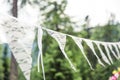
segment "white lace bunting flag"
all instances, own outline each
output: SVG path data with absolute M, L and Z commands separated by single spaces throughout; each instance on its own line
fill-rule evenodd
M 57 41 L 62 52 L 65 57 L 68 61 L 72 68 L 73 69 L 76 71 L 75 67 L 74 66 L 68 57 L 64 50 L 66 43 L 66 35 L 61 33 L 50 30 L 46 29 L 49 34 L 50 35 Z
M 32 59 L 31 55 L 32 45 L 34 38 L 34 30 L 33 26 L 29 26 L 21 23 L 17 20 L 11 17 L 7 16 L 3 16 L 3 18 L 0 18 L 1 21 L 2 19 L 2 22 L 0 22 L 0 25 L 3 27 L 6 34 L 6 37 L 8 41 L 8 43 L 15 58 L 21 69 L 21 70 L 23 73 L 26 79 L 26 80 L 30 80 L 30 74 L 32 66 Z
M 7 43 L 8 43 L 12 52 L 24 75 L 26 79 L 26 80 L 30 80 L 30 74 L 32 66 L 32 59 L 31 54 L 32 46 L 35 34 L 34 35 L 34 31 L 35 27 L 33 26 L 28 25 L 24 24 L 15 18 L 11 17 L 12 16 L 2 15 L 0 12 L 0 44 Z M 99 51 L 103 61 L 108 64 L 110 65 L 112 63 L 113 65 L 113 59 L 111 55 L 112 54 L 117 60 L 120 59 L 120 42 L 104 42 L 91 40 L 77 37 L 62 33 L 58 32 L 48 29 L 42 27 L 38 27 L 38 46 L 39 50 L 38 61 L 38 73 L 40 70 L 39 68 L 40 62 L 41 64 L 43 75 L 44 80 L 45 80 L 45 75 L 43 61 L 42 44 L 42 37 L 43 33 L 42 29 L 45 29 L 48 33 L 51 36 L 57 41 L 60 49 L 63 54 L 68 61 L 72 68 L 72 69 L 76 70 L 74 66 L 70 60 L 65 52 L 66 38 L 66 36 L 70 36 L 75 42 L 77 46 L 78 46 L 81 51 L 83 55 L 87 61 L 91 69 L 93 69 L 93 68 L 89 60 L 85 54 L 84 48 L 82 44 L 82 41 L 84 41 L 92 51 L 95 56 L 97 59 L 99 64 L 105 67 L 105 66 L 97 54 L 95 50 L 93 42 L 94 43 L 95 43 Z M 100 45 L 104 46 L 105 50 L 105 52 L 104 53 Z M 106 55 L 105 53 L 106 51 Z
M 118 49 L 120 49 L 120 43 L 119 41 L 116 45 L 118 46 Z M 120 60 L 120 52 L 118 57 L 119 57 Z
M 115 49 L 119 59 L 120 59 L 120 54 L 117 44 L 111 44 L 113 45 Z
M 108 46 L 108 44 L 106 43 L 102 43 L 102 44 L 104 47 L 106 51 L 108 57 L 111 63 L 113 64 L 113 61 L 111 56 L 110 53 Z
M 71 36 L 74 41 L 80 49 L 83 55 L 87 61 L 91 69 L 94 70 L 89 60 L 85 54 L 84 49 L 82 45 L 82 39 L 80 38 Z
M 96 57 L 98 61 L 98 63 L 105 67 L 105 66 L 100 59 L 95 51 L 93 44 L 91 40 L 84 39 L 84 40 L 86 43 L 90 48 L 93 52 L 93 53 Z
M 112 47 L 112 44 L 108 44 L 108 46 L 110 50 L 116 59 L 119 59 L 118 55 L 116 55 L 116 54 Z
M 97 46 L 98 47 L 98 51 L 99 50 L 103 60 L 108 64 L 110 65 L 111 64 L 105 54 L 102 50 L 100 46 L 100 43 L 94 42 Z

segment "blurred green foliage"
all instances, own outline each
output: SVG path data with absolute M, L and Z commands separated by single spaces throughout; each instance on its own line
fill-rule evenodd
M 45 70 L 46 80 L 108 80 L 108 78 L 112 75 L 112 71 L 118 67 L 120 66 L 120 62 L 116 60 L 113 65 L 106 65 L 106 67 L 101 67 L 98 63 L 96 59 L 91 51 L 88 46 L 84 43 L 84 45 L 85 51 L 95 69 L 96 70 L 91 70 L 87 62 L 82 54 L 80 50 L 75 43 L 70 37 L 67 37 L 67 41 L 66 45 L 65 50 L 67 54 L 75 66 L 76 66 L 77 70 L 76 72 L 72 70 L 69 64 L 61 52 L 56 41 L 44 31 L 43 40 L 43 58 Z M 61 32 L 62 32 L 76 36 L 87 38 L 95 40 L 104 41 L 108 41 L 112 42 L 119 41 L 120 31 L 119 26 L 120 28 L 120 24 L 113 24 L 107 23 L 106 25 L 102 26 L 95 26 L 96 28 L 91 29 L 87 30 L 84 26 L 80 28 L 82 28 L 84 29 L 79 32 L 75 32 L 74 30 L 74 26 L 76 26 L 75 22 L 72 21 L 69 16 L 68 16 L 64 13 L 67 3 L 67 1 L 65 0 L 61 0 L 61 4 L 56 1 L 51 2 L 50 0 L 43 0 L 37 1 L 39 0 L 33 0 L 33 2 L 28 2 L 32 4 L 40 5 L 40 9 L 42 13 L 43 19 L 43 23 L 40 24 L 44 27 L 45 27 Z M 10 51 L 6 52 L 5 45 L 6 44 L 0 45 L 0 80 L 10 80 L 4 78 L 9 76 L 9 70 L 10 57 L 8 56 L 9 52 Z M 42 74 L 42 70 L 40 73 L 38 72 L 37 71 L 37 66 L 36 61 L 38 53 L 37 41 L 37 37 L 38 36 L 36 36 L 34 41 L 33 48 L 32 56 L 33 58 L 33 66 L 31 74 L 31 80 L 43 80 Z M 25 79 L 19 67 L 19 73 L 18 80 L 25 80 Z M 24 6 L 27 0 L 22 0 L 24 4 Z M 5 76 L 7 72 L 8 75 L 8 76 Z M 48 11 L 48 8 L 52 8 L 50 9 Z M 6 73 L 5 71 L 6 69 L 7 71 Z M 36 31 L 36 35 L 38 34 L 37 33 Z M 89 34 L 89 38 L 88 36 Z

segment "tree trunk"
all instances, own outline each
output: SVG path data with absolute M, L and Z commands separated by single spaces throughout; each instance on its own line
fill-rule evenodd
M 15 18 L 16 17 L 18 16 L 18 11 L 17 4 L 18 0 L 13 0 L 13 1 L 12 14 Z
M 11 51 L 11 58 L 10 71 L 10 80 L 18 80 L 18 76 L 17 63 Z M 17 11 L 18 12 L 17 8 L 17 4 L 18 0 L 13 0 L 13 4 L 12 7 L 13 5 L 12 10 L 12 15 L 15 17 L 19 16 L 18 15 Z
M 10 80 L 18 80 L 18 76 L 17 63 L 11 51 L 11 58 L 10 71 Z

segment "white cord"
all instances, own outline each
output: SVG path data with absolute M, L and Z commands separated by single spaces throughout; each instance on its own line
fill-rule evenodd
M 38 35 L 37 33 L 38 37 L 38 46 L 39 50 L 38 59 L 38 72 L 40 72 L 40 67 L 39 69 L 40 61 L 41 59 L 41 63 L 43 75 L 44 80 L 47 80 L 45 78 L 45 74 L 43 61 L 42 48 L 42 38 L 43 32 L 41 28 L 38 28 Z

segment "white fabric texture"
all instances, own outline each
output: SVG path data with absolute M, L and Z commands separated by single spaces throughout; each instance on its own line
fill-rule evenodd
M 93 52 L 93 53 L 96 57 L 98 61 L 98 63 L 105 67 L 105 66 L 100 59 L 95 51 L 92 41 L 88 40 L 84 40 Z
M 112 58 L 110 54 L 110 52 L 108 48 L 108 44 L 106 43 L 104 44 L 102 44 L 105 48 L 107 55 L 111 63 L 113 64 L 113 62 Z
M 91 69 L 94 70 L 90 62 L 89 61 L 89 60 L 85 54 L 84 49 L 82 45 L 82 39 L 80 38 L 71 36 L 72 38 L 80 49 L 83 55 L 87 61 Z
M 74 66 L 68 57 L 64 50 L 66 43 L 66 35 L 61 33 L 50 30 L 47 29 L 47 32 L 57 41 L 62 52 L 65 57 L 68 61 L 71 66 L 72 69 L 76 71 L 75 67 Z
M 105 54 L 102 50 L 100 46 L 100 43 L 96 43 L 95 41 L 96 46 L 97 44 L 98 50 L 99 50 L 103 60 L 108 64 L 110 65 L 111 64 Z
M 114 46 L 117 53 L 119 60 L 120 58 L 120 53 L 116 44 L 113 44 L 113 46 Z
M 30 80 L 30 74 L 32 66 L 32 59 L 31 55 L 32 45 L 34 38 L 34 28 L 31 27 L 33 26 L 28 26 L 21 23 L 17 20 L 8 16 L 4 16 L 3 18 L 0 18 L 0 20 L 3 22 L 1 23 L 0 24 L 3 28 L 5 32 L 7 40 L 11 50 L 12 51 L 14 56 L 22 71 L 26 79 L 26 80 Z

